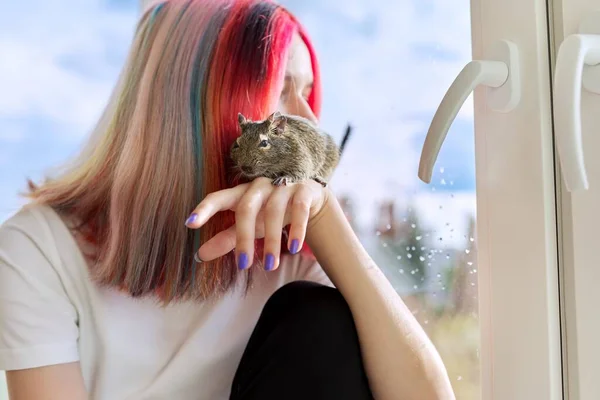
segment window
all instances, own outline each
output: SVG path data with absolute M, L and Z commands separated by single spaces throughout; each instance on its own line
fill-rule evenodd
M 304 23 L 320 55 L 324 92 L 322 127 L 340 140 L 348 123 L 353 129 L 339 167 L 331 183 L 362 241 L 433 340 L 445 362 L 458 398 L 477 399 L 480 392 L 480 337 L 478 303 L 478 275 L 476 229 L 476 201 L 473 108 L 471 100 L 461 110 L 442 149 L 430 186 L 420 181 L 417 172 L 422 145 L 431 120 L 448 86 L 472 56 L 470 2 L 465 0 L 451 2 L 361 1 L 345 2 L 342 8 L 337 2 L 282 0 Z

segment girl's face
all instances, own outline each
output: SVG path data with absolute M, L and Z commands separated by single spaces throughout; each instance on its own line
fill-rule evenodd
M 313 74 L 310 56 L 308 49 L 299 35 L 295 34 L 292 40 L 285 73 L 285 79 L 279 102 L 277 109 L 280 113 L 295 115 L 306 118 L 317 123 L 317 118 L 313 113 L 308 103 L 308 97 L 312 90 L 313 82 Z

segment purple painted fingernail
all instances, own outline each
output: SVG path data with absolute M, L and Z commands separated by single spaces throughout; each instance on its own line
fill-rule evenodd
M 194 222 L 198 218 L 198 214 L 194 213 L 190 215 L 186 221 L 185 224 L 188 225 Z
M 291 245 L 290 250 L 291 254 L 296 254 L 299 250 L 299 240 L 297 239 L 293 239 L 291 243 Z
M 244 270 L 247 266 L 248 262 L 248 257 L 246 253 L 243 252 L 239 254 L 238 259 L 238 267 L 240 270 Z
M 265 270 L 270 271 L 274 268 L 275 262 L 275 260 L 274 255 L 269 253 L 265 257 Z

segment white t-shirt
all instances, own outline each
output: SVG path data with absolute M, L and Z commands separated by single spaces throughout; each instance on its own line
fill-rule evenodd
M 16 212 L 0 228 L 0 370 L 14 370 L 79 361 L 90 399 L 114 400 L 187 399 L 219 400 L 228 398 L 233 377 L 245 347 L 264 305 L 272 293 L 286 283 L 297 280 L 309 280 L 331 285 L 319 265 L 301 256 L 286 256 L 277 270 L 272 272 L 256 271 L 254 285 L 246 297 L 242 296 L 241 284 L 219 301 L 199 303 L 186 302 L 161 308 L 154 300 L 134 299 L 116 291 L 96 287 L 89 279 L 87 266 L 73 236 L 59 216 L 48 206 L 37 206 Z

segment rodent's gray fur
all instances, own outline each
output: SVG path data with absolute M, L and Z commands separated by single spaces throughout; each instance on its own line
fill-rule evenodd
M 262 176 L 270 178 L 276 186 L 312 179 L 326 186 L 328 180 L 339 163 L 340 155 L 340 149 L 331 136 L 321 130 L 310 121 L 304 118 L 275 112 L 265 120 L 255 122 L 247 119 L 240 112 L 238 119 L 242 133 L 232 145 L 230 154 L 232 159 L 242 176 L 251 179 Z

